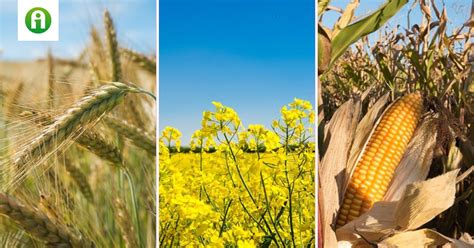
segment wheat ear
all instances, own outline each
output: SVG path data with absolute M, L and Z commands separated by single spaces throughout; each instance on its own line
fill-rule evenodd
M 14 116 L 17 112 L 19 108 L 20 99 L 24 91 L 24 84 L 21 80 L 14 91 L 13 95 L 9 101 L 8 105 L 8 114 L 12 116 Z
M 108 116 L 103 119 L 107 124 L 109 126 L 120 134 L 129 139 L 138 147 L 143 149 L 153 156 L 157 155 L 156 154 L 156 143 L 155 138 L 143 130 L 133 125 L 128 123 L 127 121 Z
M 85 174 L 77 167 L 65 156 L 64 159 L 64 165 L 66 170 L 72 178 L 85 198 L 90 202 L 94 202 L 93 193 L 91 187 L 89 183 Z
M 123 164 L 123 159 L 119 148 L 106 140 L 101 136 L 97 133 L 92 131 L 86 131 L 77 138 L 76 142 L 82 146 L 95 154 L 100 157 L 110 162 L 115 165 L 119 166 Z
M 48 71 L 48 96 L 49 106 L 51 109 L 54 108 L 55 100 L 55 95 L 54 72 L 54 59 L 50 48 L 48 51 L 47 61 Z
M 50 220 L 47 215 L 37 209 L 26 206 L 19 202 L 14 198 L 3 193 L 0 193 L 0 214 L 4 215 L 12 220 L 28 233 L 44 243 L 49 247 L 94 247 L 94 244 L 90 241 L 77 237 L 69 231 L 67 227 L 61 225 Z
M 56 189 L 59 195 L 64 202 L 68 207 L 68 208 L 73 209 L 75 208 L 75 201 L 73 197 L 69 194 L 69 192 L 66 187 L 53 169 L 54 168 L 49 168 L 46 172 L 45 174 L 52 186 L 52 187 Z
M 77 144 L 93 153 L 101 158 L 106 160 L 116 165 L 122 165 L 123 158 L 120 151 L 118 147 L 109 142 L 96 132 L 92 130 L 84 130 L 77 138 L 75 141 Z M 27 117 L 32 118 L 34 117 L 33 121 L 41 126 L 47 126 L 53 124 L 53 117 L 46 113 L 25 111 L 21 113 L 21 117 Z
M 112 71 L 112 81 L 121 81 L 122 79 L 122 74 L 120 58 L 120 53 L 119 53 L 117 37 L 115 27 L 112 19 L 110 13 L 106 10 L 104 13 L 104 19 L 106 34 L 108 49 L 109 55 L 110 55 Z
M 99 33 L 95 27 L 92 27 L 91 30 L 90 34 L 91 34 L 93 48 L 93 54 L 98 56 L 99 60 L 103 60 L 105 58 L 104 51 L 104 47 L 101 39 Z
M 101 118 L 101 116 L 110 111 L 121 102 L 123 101 L 125 95 L 129 92 L 141 92 L 140 90 L 122 83 L 114 82 L 101 87 L 91 94 L 84 97 L 80 100 L 63 115 L 58 117 L 54 122 L 43 130 L 37 137 L 33 139 L 31 143 L 18 153 L 16 155 L 13 164 L 20 168 L 33 160 L 38 160 L 38 158 L 53 151 L 56 144 L 60 144 L 66 140 L 72 135 L 80 131 L 82 127 L 86 126 Z
M 80 66 L 72 64 L 74 65 L 70 65 L 68 70 L 61 76 L 62 80 L 67 80 L 72 74 L 72 73 Z M 79 55 L 77 60 L 79 64 L 82 64 L 88 52 L 88 50 L 87 49 L 83 49 Z M 72 92 L 72 88 L 70 84 L 67 84 L 69 92 Z
M 130 49 L 122 48 L 121 51 L 124 55 L 128 57 L 130 60 L 138 65 L 143 69 L 153 74 L 156 74 L 156 61 L 145 55 L 137 52 Z
M 92 27 L 90 34 L 92 39 L 92 44 L 91 48 L 88 52 L 89 60 L 89 71 L 91 75 L 91 80 L 89 86 L 97 85 L 101 80 L 107 80 L 101 72 L 102 71 L 99 67 L 99 65 L 102 65 L 104 60 L 108 59 L 107 58 L 103 44 L 99 34 L 96 28 Z M 87 87 L 92 88 L 94 87 Z

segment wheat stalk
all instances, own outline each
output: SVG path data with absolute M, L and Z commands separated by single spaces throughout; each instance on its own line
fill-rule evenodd
M 157 155 L 156 154 L 156 142 L 154 137 L 153 137 L 145 131 L 133 125 L 128 123 L 127 121 L 118 119 L 113 117 L 107 117 L 103 119 L 107 124 L 109 126 L 120 134 L 131 140 L 136 146 L 143 149 L 153 156 Z
M 125 242 L 125 246 L 129 248 L 139 247 L 138 242 L 134 234 L 134 231 L 133 226 L 131 222 L 131 217 L 125 205 L 120 198 L 115 198 L 115 214 L 118 225 L 120 230 L 122 234 L 122 237 Z
M 42 212 L 36 209 L 24 205 L 12 197 L 0 192 L 0 214 L 4 215 L 13 221 L 32 236 L 45 243 L 49 247 L 94 247 L 93 243 L 83 238 L 78 238 L 68 230 L 68 228 L 52 221 Z

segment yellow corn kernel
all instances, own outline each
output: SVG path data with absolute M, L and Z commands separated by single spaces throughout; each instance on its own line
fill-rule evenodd
M 340 211 L 335 226 L 340 227 L 355 219 L 367 211 L 372 207 L 374 202 L 382 200 L 396 168 L 400 162 L 410 140 L 413 135 L 423 110 L 423 100 L 421 94 L 417 93 L 413 93 L 405 96 L 393 103 L 381 118 L 373 133 L 369 139 L 360 159 L 357 163 L 345 194 L 341 208 L 345 211 Z M 362 200 L 354 200 L 355 195 L 362 196 Z

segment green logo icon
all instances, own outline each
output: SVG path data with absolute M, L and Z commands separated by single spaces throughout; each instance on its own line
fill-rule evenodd
M 51 25 L 51 16 L 49 12 L 45 9 L 40 7 L 35 7 L 30 10 L 26 15 L 25 20 L 26 27 L 32 32 L 37 34 L 46 32 L 50 27 Z

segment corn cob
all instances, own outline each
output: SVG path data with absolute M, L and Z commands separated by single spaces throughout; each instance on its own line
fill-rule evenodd
M 336 228 L 340 227 L 353 220 L 369 210 L 375 202 L 382 200 L 392 179 L 395 170 L 400 162 L 410 140 L 413 135 L 422 113 L 423 109 L 423 101 L 420 93 L 412 93 L 401 98 L 392 104 L 383 115 L 369 139 L 357 162 L 344 195 L 344 199 L 340 208 L 336 224 Z

